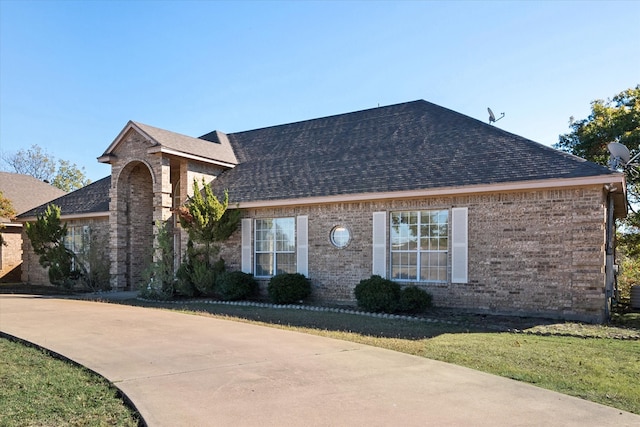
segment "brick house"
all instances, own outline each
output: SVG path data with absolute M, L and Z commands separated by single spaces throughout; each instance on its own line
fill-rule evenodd
M 0 190 L 4 197 L 11 201 L 11 205 L 18 215 L 42 204 L 66 194 L 66 192 L 34 177 L 29 175 L 6 172 L 0 172 Z M 22 222 L 8 218 L 0 218 L 0 222 L 5 227 L 0 230 L 6 245 L 0 245 L 0 282 L 20 282 L 22 261 Z
M 136 289 L 153 245 L 154 223 L 165 220 L 173 225 L 175 253 L 180 254 L 187 240 L 171 213 L 191 193 L 194 179 L 204 179 L 219 196 L 228 189 L 232 207 L 242 209 L 241 227 L 223 246 L 221 254 L 228 268 L 253 273 L 263 284 L 278 272 L 301 272 L 311 279 L 315 300 L 353 302 L 353 289 L 360 280 L 376 274 L 407 284 L 415 284 L 433 294 L 435 305 L 485 312 L 544 316 L 600 322 L 606 319 L 613 289 L 612 223 L 627 214 L 624 175 L 566 153 L 560 152 L 423 100 L 243 132 L 226 134 L 218 131 L 194 138 L 130 121 L 98 160 L 110 164 L 108 221 L 102 213 L 101 227 L 108 227 L 113 288 Z M 74 220 L 89 220 L 90 214 Z M 76 213 L 63 210 L 63 216 Z

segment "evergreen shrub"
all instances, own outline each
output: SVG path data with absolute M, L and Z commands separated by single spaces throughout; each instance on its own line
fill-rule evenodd
M 311 285 L 308 279 L 303 275 L 299 273 L 283 273 L 272 277 L 268 285 L 268 295 L 271 301 L 276 304 L 289 304 L 301 301 L 308 297 L 311 293 Z
M 239 271 L 234 271 L 230 272 L 226 272 L 221 274 L 217 280 L 216 291 L 218 295 L 222 300 L 229 301 L 248 299 L 257 294 L 258 292 L 258 285 L 253 275 Z
M 214 294 L 217 275 L 213 269 L 211 269 L 207 262 L 195 261 L 192 265 L 192 271 L 191 278 L 198 293 L 202 295 L 211 296 Z
M 402 289 L 400 296 L 400 311 L 407 313 L 422 313 L 432 306 L 432 296 L 427 292 L 415 286 L 409 286 Z
M 367 311 L 373 312 L 395 313 L 400 307 L 400 300 L 401 290 L 400 285 L 392 281 L 373 274 L 369 279 L 363 279 L 355 288 L 355 296 L 358 302 L 358 306 Z

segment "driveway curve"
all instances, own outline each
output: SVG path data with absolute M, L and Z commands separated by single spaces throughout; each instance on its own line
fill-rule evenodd
M 132 400 L 149 426 L 534 426 L 640 426 L 640 416 L 500 377 L 457 366 L 369 346 L 278 329 L 163 310 L 76 300 L 19 295 L 1 295 L 0 300 L 0 330 L 63 355 L 107 378 Z

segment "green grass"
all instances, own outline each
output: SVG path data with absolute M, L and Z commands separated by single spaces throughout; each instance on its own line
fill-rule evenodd
M 488 334 L 478 334 L 444 335 L 421 342 L 417 355 L 456 364 L 529 383 L 545 388 L 617 408 L 640 414 L 640 342 L 598 338 L 586 338 L 521 335 L 508 333 Z
M 544 336 L 523 333 L 489 332 L 491 318 L 482 316 L 456 317 L 452 323 L 440 322 L 422 322 L 377 318 L 338 313 L 209 304 L 170 305 L 129 301 L 130 304 L 168 308 L 194 314 L 212 316 L 292 330 L 370 345 L 459 365 L 513 379 L 631 412 L 640 414 L 640 342 L 637 330 L 606 326 L 571 323 L 550 324 L 543 322 L 536 325 L 535 318 L 519 324 L 519 329 L 552 335 Z M 635 339 L 614 339 L 621 336 Z
M 138 419 L 135 413 L 124 404 L 117 394 L 117 390 L 105 380 L 87 370 L 55 358 L 38 349 L 5 339 L 0 337 L 0 426 L 6 427 L 21 426 L 138 426 Z

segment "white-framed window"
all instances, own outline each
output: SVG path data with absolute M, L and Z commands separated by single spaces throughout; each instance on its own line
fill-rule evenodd
M 332 245 L 339 249 L 342 249 L 348 246 L 351 240 L 351 235 L 349 230 L 346 226 L 340 225 L 336 225 L 338 226 L 333 227 L 330 233 L 330 241 Z
M 64 242 L 65 247 L 72 252 L 78 257 L 82 257 L 89 249 L 90 241 L 90 226 L 67 226 L 67 234 L 65 235 Z M 72 269 L 76 270 L 75 260 L 74 258 L 72 265 Z
M 449 246 L 449 210 L 428 210 L 426 211 L 413 211 L 391 212 L 390 217 L 390 233 L 391 279 L 400 281 L 447 282 Z
M 254 259 L 255 263 L 254 270 L 256 277 L 268 277 L 283 273 L 296 273 L 296 219 L 292 217 L 288 218 L 281 218 L 259 219 L 255 219 L 255 232 L 254 236 L 255 248 Z

